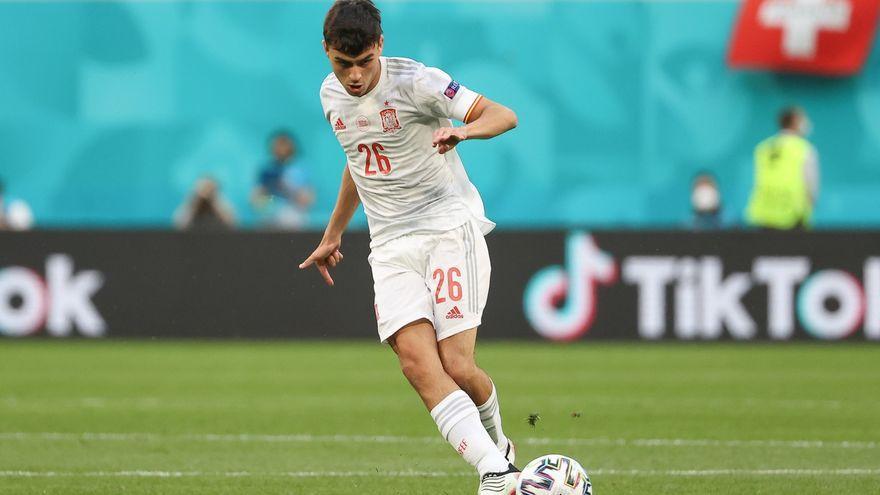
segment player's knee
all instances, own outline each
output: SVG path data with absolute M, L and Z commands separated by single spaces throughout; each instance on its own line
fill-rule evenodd
M 477 374 L 477 367 L 473 359 L 465 356 L 448 356 L 442 356 L 441 360 L 445 371 L 457 384 L 469 383 Z
M 402 355 L 399 357 L 401 370 L 406 378 L 414 385 L 422 382 L 429 381 L 434 372 L 429 361 L 416 355 Z
M 422 368 L 419 364 L 417 359 L 413 359 L 405 356 L 400 356 L 400 367 L 402 372 L 411 382 L 413 378 L 417 378 Z

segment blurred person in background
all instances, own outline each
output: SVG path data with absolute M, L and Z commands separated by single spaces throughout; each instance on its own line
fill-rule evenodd
M 33 226 L 34 220 L 32 211 L 28 204 L 23 200 L 19 199 L 14 199 L 7 202 L 7 198 L 5 195 L 4 184 L 0 180 L 0 230 L 12 230 L 17 231 L 30 230 Z
M 197 181 L 193 190 L 183 203 L 179 206 L 174 215 L 174 225 L 179 230 L 233 230 L 236 225 L 236 216 L 233 206 L 219 193 L 219 185 L 216 180 L 210 177 L 203 177 Z
M 257 183 L 252 194 L 251 201 L 260 218 L 259 222 L 262 226 L 291 230 L 303 229 L 308 223 L 308 210 L 314 202 L 314 196 L 307 170 L 297 159 L 297 149 L 295 140 L 289 132 L 282 130 L 272 134 L 269 140 L 269 150 L 272 156 L 268 162 L 260 171 Z
M 776 230 L 801 230 L 809 227 L 819 190 L 819 164 L 818 155 L 814 147 L 806 138 L 811 133 L 812 125 L 805 111 L 798 107 L 788 107 L 781 112 L 779 118 L 780 132 L 760 143 L 754 152 L 754 185 L 746 212 L 747 222 L 754 227 Z
M 722 206 L 721 197 L 716 178 L 711 172 L 705 171 L 701 171 L 695 175 L 692 182 L 691 199 L 691 204 L 693 213 L 692 222 L 692 228 L 695 230 L 713 230 L 721 227 L 721 214 Z

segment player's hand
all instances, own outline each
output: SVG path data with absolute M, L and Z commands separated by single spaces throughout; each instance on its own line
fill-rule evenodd
M 454 148 L 459 143 L 467 139 L 468 135 L 466 127 L 446 127 L 435 130 L 433 137 L 432 146 L 438 148 L 438 153 L 443 154 Z
M 313 252 L 310 256 L 299 265 L 299 269 L 305 269 L 312 265 L 314 265 L 329 286 L 333 286 L 334 282 L 329 272 L 329 268 L 337 266 L 344 258 L 342 254 L 339 250 L 341 243 L 340 241 L 330 241 L 324 240 Z

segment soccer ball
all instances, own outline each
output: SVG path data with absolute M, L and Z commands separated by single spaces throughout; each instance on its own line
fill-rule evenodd
M 519 478 L 516 489 L 516 495 L 592 495 L 592 486 L 589 476 L 582 466 L 575 460 L 562 455 L 551 454 L 537 458 L 525 466 Z

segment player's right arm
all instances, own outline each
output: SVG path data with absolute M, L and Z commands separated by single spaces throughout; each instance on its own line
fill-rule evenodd
M 300 270 L 315 265 L 327 284 L 333 286 L 334 282 L 329 273 L 329 268 L 334 267 L 343 260 L 343 256 L 340 251 L 342 235 L 354 214 L 360 202 L 355 184 L 350 174 L 347 164 L 344 169 L 336 204 L 322 239 L 319 245 L 310 256 L 299 265 Z

